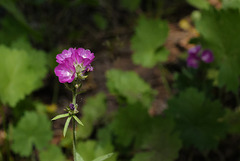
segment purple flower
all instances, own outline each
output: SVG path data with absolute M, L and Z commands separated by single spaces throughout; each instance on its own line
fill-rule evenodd
M 189 49 L 188 52 L 189 55 L 198 55 L 198 53 L 199 53 L 201 49 L 201 45 L 198 45 L 194 47 Z
M 189 55 L 187 59 L 187 66 L 189 67 L 196 68 L 194 69 L 198 68 L 199 64 L 199 59 L 197 55 Z
M 92 71 L 93 71 L 93 67 L 91 65 L 92 62 L 95 57 L 93 53 L 92 54 L 90 50 L 86 50 L 82 48 L 77 48 L 79 49 L 73 48 L 69 48 L 71 49 L 65 50 L 64 49 L 62 53 L 57 55 L 56 58 L 58 60 L 56 60 L 59 64 L 55 69 L 54 71 L 57 77 L 58 76 L 59 77 L 59 81 L 62 83 L 66 83 L 66 82 L 70 83 L 75 79 L 79 78 L 80 79 L 84 79 L 88 76 L 83 75 L 87 72 Z
M 67 51 L 65 48 L 65 51 L 64 49 L 62 53 L 57 55 L 56 58 L 57 59 L 56 62 L 60 63 L 64 63 L 62 62 L 67 58 L 69 58 L 73 55 L 71 54 L 75 52 L 73 51 L 77 49 L 69 48 Z
M 196 68 L 194 69 L 198 68 L 199 64 L 201 60 L 206 63 L 211 63 L 214 59 L 214 58 L 213 54 L 211 50 L 205 50 L 201 51 L 201 46 L 199 45 L 196 46 L 188 50 L 187 66 L 189 67 Z
M 58 75 L 59 79 L 59 82 L 62 83 L 67 83 L 65 82 L 71 83 L 75 78 L 76 71 L 74 67 L 75 66 L 69 65 L 71 64 L 64 62 L 66 63 L 60 64 L 56 67 L 54 71 L 57 77 Z
M 202 61 L 206 63 L 210 63 L 213 62 L 214 58 L 213 54 L 211 50 L 205 50 L 202 52 L 201 59 Z
M 69 106 L 71 110 L 74 110 L 75 109 L 74 104 L 71 103 Z

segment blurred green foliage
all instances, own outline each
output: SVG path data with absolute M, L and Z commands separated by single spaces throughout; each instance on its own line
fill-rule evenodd
M 230 8 L 230 9 L 234 8 L 235 9 L 240 9 L 240 0 L 222 0 L 222 7 L 225 9 Z
M 42 85 L 42 80 L 45 76 L 47 71 L 46 64 L 46 57 L 44 52 L 36 50 L 29 45 L 25 40 L 20 39 L 11 44 L 11 48 L 4 45 L 0 45 L 0 53 L 1 57 L 0 62 L 0 73 L 1 77 L 0 92 L 0 98 L 2 103 L 10 105 L 11 107 L 15 107 L 19 100 L 26 98 L 24 97 L 37 89 Z
M 166 61 L 169 53 L 163 46 L 164 43 L 167 38 L 168 34 L 168 25 L 166 21 L 155 19 L 146 18 L 145 16 L 140 16 L 138 20 L 138 24 L 135 29 L 135 35 L 132 37 L 131 42 L 132 43 L 131 47 L 134 52 L 132 56 L 133 62 L 136 64 L 144 66 L 149 68 L 154 67 L 157 63 Z
M 142 79 L 136 73 L 132 71 L 123 71 L 115 69 L 111 69 L 106 73 L 107 81 L 107 86 L 109 90 L 112 94 L 116 95 L 120 102 L 122 101 L 125 102 L 125 100 L 130 104 L 134 104 L 138 102 L 140 102 L 144 107 L 149 108 L 151 108 L 150 107 L 155 95 L 157 94 L 157 92 L 151 88 L 149 84 L 148 84 Z
M 132 1 L 125 0 L 121 0 L 120 2 L 121 6 L 128 10 L 133 12 L 134 11 L 138 8 L 141 2 L 141 0 L 130 0 Z
M 49 143 L 52 137 L 51 124 L 50 120 L 43 114 L 39 114 L 35 112 L 25 112 L 24 116 L 21 119 L 13 130 L 12 134 L 12 138 L 13 142 L 11 146 L 12 150 L 20 155 L 25 157 L 30 156 L 33 152 L 33 146 L 37 148 L 39 150 L 41 150 L 46 147 Z
M 43 0 L 0 0 L 0 89 L 1 113 L 0 126 L 8 133 L 4 143 L 9 141 L 11 150 L 18 155 L 11 155 L 7 145 L 1 143 L 0 161 L 15 157 L 21 160 L 29 160 L 35 153 L 38 161 L 63 161 L 70 159 L 72 138 L 70 129 L 65 138 L 53 138 L 59 141 L 59 145 L 50 144 L 53 133 L 50 120 L 52 115 L 47 112 L 46 98 L 40 98 L 36 101 L 32 94 L 41 87 L 45 87 L 48 98 L 53 89 L 56 95 L 63 93 L 55 82 L 45 82 L 52 79 L 53 70 L 56 65 L 55 56 L 64 48 L 88 44 L 91 47 L 96 48 L 96 61 L 99 61 L 98 52 L 103 46 L 98 42 L 110 41 L 126 37 L 130 38 L 131 57 L 134 64 L 150 70 L 158 71 L 157 64 L 167 70 L 163 64 L 167 63 L 169 52 L 165 47 L 166 42 L 169 38 L 170 24 L 192 12 L 192 18 L 199 36 L 193 42 L 201 44 L 204 49 L 209 49 L 213 51 L 215 59 L 213 63 L 200 66 L 199 69 L 186 69 L 186 65 L 180 64 L 176 72 L 177 78 L 170 85 L 170 96 L 166 106 L 167 110 L 160 113 L 152 112 L 153 108 L 161 108 L 153 103 L 159 99 L 158 91 L 154 89 L 134 71 L 123 71 L 119 69 L 109 69 L 106 73 L 106 83 L 107 89 L 87 98 L 83 107 L 79 107 L 81 112 L 80 117 L 85 126 L 77 128 L 77 149 L 85 161 L 98 161 L 106 159 L 106 161 L 126 160 L 137 161 L 172 161 L 177 160 L 181 149 L 184 155 L 187 151 L 185 147 L 195 147 L 196 151 L 207 159 L 207 152 L 212 150 L 219 149 L 219 145 L 226 135 L 238 136 L 240 132 L 239 107 L 239 85 L 240 65 L 239 46 L 240 38 L 238 34 L 240 30 L 240 0 L 222 0 L 222 9 L 216 9 L 206 0 L 184 0 L 180 1 L 154 0 L 145 1 L 141 0 L 123 0 L 114 2 L 93 0 L 55 0 L 51 1 Z M 118 109 L 108 110 L 108 99 L 113 96 Z M 121 47 L 112 45 L 110 60 L 115 60 L 115 48 Z M 48 80 L 43 81 L 49 71 Z M 186 154 L 190 156 L 187 160 L 191 160 L 191 154 Z M 182 5 L 186 8 L 176 8 Z M 7 110 L 6 107 L 16 107 Z M 229 103 L 225 100 L 231 98 Z
M 41 153 L 39 155 L 40 161 L 66 161 L 66 158 L 59 147 L 55 145 L 50 145 L 49 147 L 39 152 Z
M 210 6 L 209 2 L 206 0 L 187 0 L 188 3 L 197 8 L 202 9 L 208 9 Z
M 211 49 L 214 53 L 215 58 L 215 62 L 219 69 L 218 82 L 220 87 L 226 86 L 226 90 L 232 91 L 236 93 L 238 90 L 239 84 L 240 66 L 238 62 L 240 61 L 240 56 L 239 54 L 240 48 L 239 46 L 240 36 L 235 34 L 240 31 L 240 22 L 239 24 L 240 15 L 239 11 L 235 10 L 220 10 L 220 11 L 213 9 L 209 10 L 205 10 L 201 12 L 201 18 L 195 21 L 196 27 L 200 33 L 201 37 L 201 41 L 204 47 Z
M 77 137 L 84 139 L 88 138 L 91 134 L 94 128 L 94 124 L 95 125 L 99 123 L 101 119 L 105 119 L 103 118 L 106 113 L 106 97 L 104 93 L 98 93 L 96 96 L 90 97 L 87 99 L 85 104 L 83 107 L 82 111 L 82 115 L 83 115 L 81 119 L 84 125 L 89 125 L 78 128 L 78 135 Z
M 169 109 L 165 112 L 171 117 L 173 117 L 176 123 L 176 130 L 180 131 L 181 137 L 184 143 L 189 146 L 193 145 L 203 151 L 209 150 L 217 147 L 220 140 L 225 137 L 226 131 L 226 127 L 224 123 L 218 120 L 224 117 L 225 112 L 222 106 L 219 101 L 213 101 L 205 97 L 204 93 L 198 92 L 195 88 L 190 88 L 180 93 L 180 95 L 173 98 L 169 100 Z

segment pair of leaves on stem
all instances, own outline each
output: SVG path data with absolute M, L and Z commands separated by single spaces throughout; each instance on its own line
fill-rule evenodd
M 62 118 L 66 118 L 67 116 L 67 118 L 64 128 L 63 133 L 64 137 L 65 137 L 67 130 L 67 129 L 72 118 L 76 121 L 77 121 L 77 123 L 83 126 L 84 126 L 83 124 L 77 116 L 73 114 L 74 115 L 72 115 L 68 113 L 64 114 L 61 114 L 53 118 L 52 120 L 56 120 Z M 108 154 L 98 157 L 95 159 L 91 161 L 103 161 L 109 158 L 114 154 L 112 153 L 108 153 Z M 80 154 L 78 152 L 74 151 L 75 155 L 76 156 L 75 161 L 84 161 L 84 160 Z
M 63 118 L 68 117 L 64 126 L 63 134 L 65 138 L 67 130 L 67 129 L 69 125 L 72 118 L 79 124 L 83 126 L 85 126 L 83 124 L 77 116 L 73 114 L 73 115 L 68 114 L 70 113 L 64 113 L 66 114 L 62 114 L 58 115 L 52 119 L 52 121 Z

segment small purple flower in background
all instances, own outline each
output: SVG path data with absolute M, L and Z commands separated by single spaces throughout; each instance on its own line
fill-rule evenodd
M 196 55 L 200 52 L 201 48 L 201 45 L 198 45 L 188 50 L 188 54 L 191 55 Z
M 56 58 L 57 60 L 55 61 L 59 63 L 59 64 L 55 69 L 54 71 L 56 75 L 57 76 L 58 76 L 60 84 L 61 83 L 67 83 L 65 82 L 71 83 L 73 80 L 78 78 L 82 80 L 86 78 L 87 77 L 85 74 L 86 72 L 93 71 L 93 67 L 91 65 L 92 62 L 95 57 L 93 53 L 92 54 L 90 50 L 86 50 L 82 48 L 77 48 L 79 49 L 74 48 L 70 48 L 67 50 L 63 50 L 63 52 L 62 53 L 57 55 Z
M 213 54 L 211 50 L 205 50 L 201 51 L 201 46 L 199 45 L 196 46 L 188 50 L 187 66 L 189 67 L 196 68 L 194 69 L 198 68 L 199 64 L 201 60 L 205 63 L 209 63 L 213 62 L 214 58 Z
M 214 59 L 212 51 L 208 50 L 204 50 L 202 53 L 201 58 L 201 60 L 205 62 L 205 63 L 209 63 L 213 62 Z
M 199 64 L 199 58 L 195 55 L 189 55 L 187 59 L 187 66 L 197 69 L 195 68 L 198 68 Z

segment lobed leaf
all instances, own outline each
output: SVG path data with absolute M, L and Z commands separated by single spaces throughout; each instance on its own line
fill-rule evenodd
M 123 102 L 127 102 L 129 104 L 141 103 L 145 106 L 142 107 L 150 108 L 152 102 L 157 92 L 151 88 L 149 84 L 148 84 L 135 73 L 136 72 L 131 71 L 127 71 L 127 72 L 115 69 L 114 69 L 107 71 L 106 78 L 107 76 L 107 86 L 110 92 L 118 97 L 119 100 Z
M 25 96 L 29 94 L 33 91 L 39 88 L 42 84 L 42 79 L 44 78 L 47 71 L 46 64 L 46 58 L 44 52 L 33 49 L 26 41 L 21 39 L 14 43 L 12 48 L 7 47 L 3 45 L 0 45 L 0 54 L 1 58 L 0 61 L 0 76 L 1 74 L 0 81 L 1 81 L 0 88 L 0 99 L 3 104 L 7 104 L 11 106 L 11 107 L 15 107 L 17 103 L 21 100 L 25 98 Z
M 47 146 L 52 138 L 51 123 L 47 118 L 45 115 L 40 114 L 33 112 L 25 112 L 24 116 L 22 117 L 15 128 L 13 128 L 12 138 L 13 144 L 12 142 L 11 148 L 14 152 L 22 156 L 26 157 L 31 155 L 33 146 L 34 146 L 39 150 L 41 150 Z
M 232 91 L 236 93 L 238 90 L 239 85 L 240 65 L 239 63 L 240 59 L 239 50 L 240 52 L 240 47 L 238 42 L 240 41 L 240 36 L 235 34 L 240 32 L 240 12 L 237 10 L 218 10 L 213 9 L 209 10 L 205 10 L 201 12 L 201 18 L 195 21 L 196 27 L 199 32 L 201 36 L 201 40 L 204 48 L 208 48 L 212 50 L 214 54 L 216 66 L 220 68 L 218 76 L 218 85 L 221 87 L 226 87 L 227 91 Z
M 204 93 L 199 92 L 193 88 L 189 88 L 182 92 L 181 92 L 179 96 L 176 96 L 169 100 L 169 107 L 166 113 L 168 116 L 172 116 L 174 119 L 176 124 L 176 128 L 179 132 L 184 144 L 188 146 L 194 145 L 194 146 L 203 151 L 205 151 L 216 148 L 220 140 L 225 137 L 226 131 L 226 127 L 224 123 L 218 120 L 223 117 L 225 113 L 225 111 L 219 101 L 213 101 L 205 97 Z
M 138 25 L 136 26 L 135 33 L 131 40 L 131 47 L 134 52 L 132 56 L 133 61 L 135 64 L 142 65 L 142 66 L 150 68 L 156 65 L 158 62 L 162 62 L 166 61 L 169 53 L 163 46 L 164 43 L 168 35 L 168 26 L 166 21 L 156 19 L 152 19 L 141 16 L 138 20 Z
M 98 93 L 97 95 L 87 98 L 86 102 L 83 107 L 82 110 L 82 117 L 81 119 L 83 124 L 87 126 L 85 126 L 80 128 L 78 128 L 77 138 L 78 137 L 85 139 L 88 138 L 91 134 L 94 126 L 104 115 L 106 111 L 107 107 L 106 102 L 106 97 L 104 93 Z
M 42 151 L 40 151 L 39 156 L 40 161 L 66 161 L 66 158 L 61 150 L 58 146 L 54 145 L 50 145 L 48 148 Z
M 104 159 L 110 161 L 116 161 L 116 156 L 114 155 L 112 156 L 111 154 L 111 157 L 107 155 L 108 156 L 102 156 L 108 154 L 113 151 L 113 146 L 111 144 L 101 145 L 97 142 L 93 140 L 88 140 L 84 142 L 79 142 L 77 145 L 77 149 L 78 151 L 81 155 L 83 159 L 87 161 L 94 160 L 96 158 L 100 159 Z M 101 158 L 98 158 L 99 157 Z

